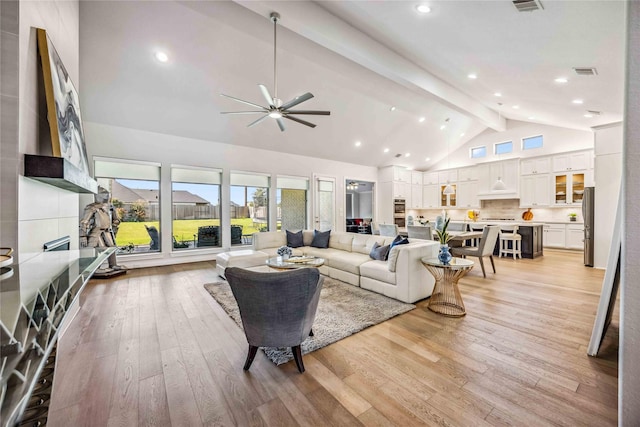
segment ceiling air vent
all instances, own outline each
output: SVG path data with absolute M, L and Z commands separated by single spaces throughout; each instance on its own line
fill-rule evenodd
M 582 76 L 595 76 L 598 74 L 596 68 L 594 67 L 574 67 L 573 69 L 576 74 Z
M 601 113 L 600 111 L 588 110 L 587 109 L 587 114 L 590 114 L 594 116 L 598 116 L 602 114 Z
M 537 10 L 542 10 L 543 6 L 539 0 L 512 0 L 514 5 L 519 12 L 529 12 Z
M 395 155 L 395 158 L 399 158 L 402 157 L 402 154 L 399 153 Z

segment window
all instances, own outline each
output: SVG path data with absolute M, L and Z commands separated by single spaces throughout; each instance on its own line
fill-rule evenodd
M 246 173 L 236 173 L 232 172 L 230 176 L 230 199 L 231 245 L 247 245 L 252 244 L 251 236 L 255 231 L 269 231 L 268 199 L 269 187 L 269 176 L 265 175 Z
M 217 170 L 177 166 L 172 166 L 171 172 L 172 188 L 172 246 L 174 251 L 179 251 L 197 248 L 222 247 L 222 234 L 220 230 L 220 216 L 221 172 Z
M 481 158 L 486 156 L 486 146 L 483 146 L 479 147 L 475 147 L 470 149 L 470 157 L 473 158 Z
M 542 148 L 543 144 L 543 137 L 544 136 L 540 135 L 539 136 L 535 136 L 522 139 L 522 149 L 525 150 L 540 148 Z
M 498 155 L 502 154 L 511 153 L 513 150 L 513 145 L 512 141 L 506 141 L 508 142 L 496 143 L 494 146 L 494 154 Z
M 277 218 L 278 230 L 299 230 L 307 228 L 307 201 L 309 182 L 308 178 L 286 177 L 277 177 L 277 193 L 276 197 L 277 207 Z
M 116 244 L 120 248 L 118 253 L 134 253 L 159 252 L 161 246 L 160 211 L 160 164 L 112 159 L 101 159 L 95 161 L 95 176 L 99 184 L 110 192 L 113 208 L 112 215 L 119 217 L 120 221 L 119 226 L 115 221 L 113 228 Z

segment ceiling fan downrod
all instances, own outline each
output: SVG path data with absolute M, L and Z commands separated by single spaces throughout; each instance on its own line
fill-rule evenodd
M 279 13 L 273 11 L 270 15 L 271 20 L 274 24 L 274 104 L 277 104 L 276 99 L 278 98 L 277 81 L 277 24 L 280 18 Z

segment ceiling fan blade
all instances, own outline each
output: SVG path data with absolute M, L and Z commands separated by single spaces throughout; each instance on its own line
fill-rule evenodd
M 298 118 L 286 115 L 283 116 L 283 117 L 296 122 L 303 124 L 312 128 L 315 128 L 316 126 L 315 124 L 308 122 L 304 120 L 298 119 Z
M 265 116 L 259 118 L 253 122 L 248 125 L 247 127 L 251 127 L 258 124 L 270 116 L 267 114 L 263 115 Z
M 267 102 L 268 105 L 272 107 L 276 107 L 275 106 L 273 102 L 273 99 L 265 85 L 260 84 L 258 85 L 263 96 Z
M 282 119 L 283 118 L 279 118 L 277 119 L 276 120 L 278 125 L 281 131 L 284 131 L 285 129 L 284 123 Z
M 330 115 L 330 111 L 307 110 L 287 110 L 286 113 L 289 114 L 294 114 L 313 115 Z
M 312 93 L 308 92 L 295 98 L 283 105 L 281 107 L 282 111 L 301 103 L 314 97 Z
M 223 94 L 220 94 L 220 96 L 226 97 L 245 104 L 266 110 L 268 110 L 268 109 L 260 105 L 243 100 L 240 99 L 235 97 Z
M 254 114 L 259 113 L 264 114 L 268 111 L 263 110 L 261 111 L 246 111 L 228 112 L 220 112 L 220 114 Z

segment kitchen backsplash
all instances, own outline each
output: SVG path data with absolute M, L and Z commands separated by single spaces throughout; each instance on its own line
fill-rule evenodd
M 481 209 L 475 209 L 480 211 L 479 220 L 493 219 L 511 219 L 522 220 L 522 214 L 528 209 L 519 207 L 519 199 L 505 199 L 503 200 L 485 200 L 481 201 Z M 577 213 L 577 222 L 583 222 L 581 207 L 580 205 L 570 207 L 548 208 L 531 208 L 534 215 L 533 221 L 548 222 L 556 221 L 561 222 L 569 221 L 569 213 Z M 442 213 L 442 209 L 427 209 L 415 210 L 409 209 L 406 214 L 416 218 L 421 215 L 426 219 L 433 221 L 436 217 Z M 469 209 L 446 208 L 447 214 L 454 220 L 468 220 L 467 213 Z

